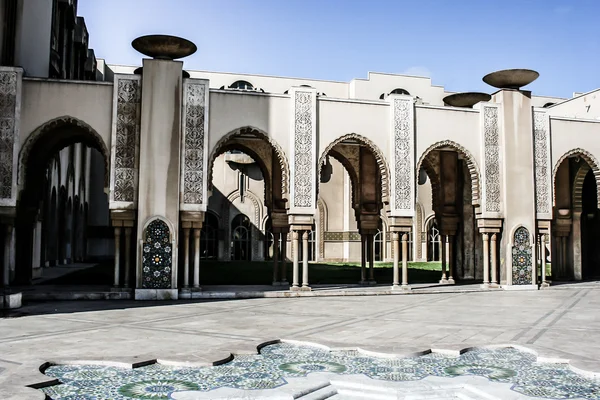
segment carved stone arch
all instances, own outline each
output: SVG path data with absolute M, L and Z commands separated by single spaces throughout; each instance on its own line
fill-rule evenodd
M 590 171 L 591 167 L 587 163 L 583 163 L 578 169 L 575 175 L 573 184 L 572 193 L 572 201 L 573 209 L 580 211 L 582 210 L 582 203 L 583 185 L 586 175 Z
M 26 182 L 28 165 L 32 152 L 43 150 L 50 154 L 57 151 L 69 144 L 76 142 L 82 142 L 87 145 L 96 149 L 103 155 L 105 167 L 104 182 L 105 189 L 109 187 L 109 178 L 110 152 L 106 143 L 96 130 L 82 120 L 69 116 L 62 116 L 46 122 L 38 127 L 29 134 L 22 147 L 19 156 L 19 165 L 18 182 L 20 189 L 24 188 Z M 46 147 L 46 149 L 39 149 L 38 146 Z
M 459 144 L 451 140 L 445 140 L 433 144 L 426 149 L 421 156 L 416 166 L 416 174 L 415 179 L 418 180 L 418 176 L 421 166 L 424 167 L 433 183 L 433 179 L 424 163 L 424 161 L 431 152 L 442 148 L 449 147 L 464 157 L 471 179 L 472 201 L 473 205 L 480 205 L 480 171 L 475 159 L 469 151 Z
M 589 152 L 581 148 L 577 148 L 569 151 L 562 155 L 554 165 L 552 178 L 553 186 L 553 205 L 556 206 L 556 175 L 560 166 L 566 159 L 578 156 L 585 160 L 593 172 L 596 184 L 598 204 L 597 207 L 600 208 L 600 170 L 598 160 Z M 583 183 L 584 175 L 581 180 L 580 191 L 583 187 Z M 575 192 L 575 185 L 573 189 Z M 579 203 L 581 206 L 581 201 Z
M 330 143 L 325 149 L 321 155 L 318 162 L 317 179 L 320 179 L 322 167 L 326 160 L 326 158 L 331 152 L 336 145 L 346 140 L 355 140 L 365 145 L 375 156 L 381 176 L 382 182 L 382 200 L 384 204 L 389 203 L 390 185 L 389 179 L 390 179 L 389 167 L 386 159 L 383 153 L 376 144 L 369 139 L 361 135 L 355 133 L 351 133 L 342 136 Z M 346 169 L 348 170 L 348 168 L 345 164 Z M 352 175 L 350 171 L 347 171 L 351 174 Z M 340 159 L 339 161 L 343 163 Z
M 214 163 L 217 157 L 222 154 L 230 148 L 233 147 L 232 142 L 236 145 L 235 140 L 238 137 L 251 134 L 267 143 L 274 152 L 277 158 L 281 172 L 281 176 L 282 198 L 286 198 L 289 191 L 289 163 L 286 154 L 276 140 L 263 131 L 257 128 L 251 126 L 239 128 L 230 132 L 221 138 L 216 144 L 210 153 L 208 161 L 207 182 L 210 191 L 213 186 L 213 182 L 212 178 L 213 174 Z M 266 171 L 268 176 L 265 176 L 265 199 L 268 201 L 272 183 L 271 181 L 273 173 L 270 166 L 264 164 L 265 156 L 247 146 L 244 150 L 255 154 L 250 154 L 261 167 L 264 176 Z M 239 147 L 244 145 L 237 143 Z

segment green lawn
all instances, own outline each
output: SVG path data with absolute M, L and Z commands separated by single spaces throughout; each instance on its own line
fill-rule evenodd
M 201 285 L 261 285 L 272 284 L 272 262 L 228 262 L 206 261 L 202 260 L 200 270 L 200 279 Z M 360 280 L 360 263 L 309 263 L 309 284 L 355 284 Z M 78 271 L 44 283 L 58 285 L 97 285 L 102 284 L 111 285 L 113 277 L 113 265 L 109 263 L 104 263 L 85 270 Z M 439 280 L 441 273 L 441 263 L 409 262 L 409 282 L 414 283 L 433 283 Z M 382 283 L 392 283 L 393 277 L 392 263 L 375 263 L 375 281 Z M 288 262 L 287 280 L 292 281 L 292 264 Z M 300 280 L 302 274 L 300 264 Z

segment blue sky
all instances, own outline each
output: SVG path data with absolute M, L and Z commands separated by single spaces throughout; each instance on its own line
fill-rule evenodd
M 116 0 L 80 0 L 78 14 L 85 17 L 90 36 L 90 44 L 98 56 L 113 64 L 140 65 L 142 56 L 130 47 L 131 41 L 138 36 L 154 33 L 171 34 L 187 38 L 198 46 L 198 52 L 184 60 L 184 68 L 297 77 L 343 81 L 366 77 L 368 72 L 404 73 L 430 76 L 436 85 L 443 85 L 448 91 L 493 91 L 481 79 L 486 73 L 505 68 L 531 68 L 540 72 L 540 78 L 526 88 L 538 95 L 571 97 L 573 92 L 584 92 L 600 87 L 600 0 L 390 0 Z

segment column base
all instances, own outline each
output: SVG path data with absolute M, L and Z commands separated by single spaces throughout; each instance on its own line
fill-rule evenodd
M 481 289 L 488 289 L 490 288 L 490 284 L 488 283 L 482 283 L 480 286 Z
M 397 291 L 410 291 L 412 290 L 411 286 L 407 285 L 393 285 L 392 288 L 392 290 Z
M 136 300 L 178 300 L 178 289 L 135 289 L 134 298 Z
M 303 286 L 299 289 L 302 291 L 312 291 L 312 288 L 309 286 Z
M 447 279 L 440 279 L 439 284 L 447 284 L 449 283 Z
M 542 282 L 540 285 L 540 289 L 547 288 L 551 287 L 550 286 L 550 283 L 548 282 Z
M 298 286 L 291 286 L 289 290 L 292 291 L 299 291 L 302 289 Z
M 447 281 L 448 284 L 455 284 L 455 280 L 451 278 L 450 277 Z
M 505 290 L 538 290 L 538 288 L 537 284 L 526 284 L 524 285 L 506 285 L 501 287 Z
M 4 295 L 0 295 L 0 309 L 16 309 L 22 306 L 22 292 L 18 292 Z
M 492 282 L 492 283 L 489 284 L 489 288 L 500 288 L 501 286 L 497 283 Z

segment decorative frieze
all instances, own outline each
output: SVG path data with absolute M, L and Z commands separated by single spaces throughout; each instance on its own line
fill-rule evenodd
M 391 196 L 391 214 L 397 216 L 402 216 L 413 217 L 415 210 L 415 188 L 414 171 L 415 167 L 414 152 L 414 100 L 411 96 L 394 95 L 390 95 L 392 121 L 391 134 L 392 144 L 390 157 L 393 161 L 391 171 L 392 175 Z
M 323 240 L 326 241 L 361 241 L 361 236 L 359 232 L 346 231 L 340 232 L 332 232 L 324 231 L 323 234 Z
M 141 77 L 129 75 L 115 75 L 114 82 L 111 158 L 110 209 L 122 209 L 137 208 L 139 170 L 139 154 L 141 103 Z
M 19 131 L 21 94 L 22 72 L 21 68 L 0 67 L 0 206 L 16 206 L 18 157 L 20 148 Z
M 208 132 L 208 116 L 209 96 L 209 80 L 185 79 L 183 86 L 182 144 L 180 209 L 186 211 L 206 211 L 207 203 L 207 182 L 205 178 L 206 174 L 208 154 L 207 153 L 206 132 Z
M 292 179 L 291 188 L 291 198 L 292 212 L 301 212 L 313 213 L 315 208 L 316 158 L 316 90 L 308 90 L 294 88 L 290 91 L 293 104 L 292 132 L 291 149 L 292 158 L 291 167 L 291 175 Z
M 483 186 L 482 190 L 484 207 L 483 208 L 484 213 L 490 213 L 497 214 L 501 213 L 501 188 L 500 165 L 500 141 L 499 114 L 498 107 L 494 106 L 483 106 L 482 114 L 483 122 Z
M 549 120 L 549 116 L 545 111 L 535 110 L 533 121 L 534 153 L 535 185 L 536 207 L 537 220 L 548 220 L 552 219 L 552 183 L 551 170 L 552 172 L 550 145 Z

